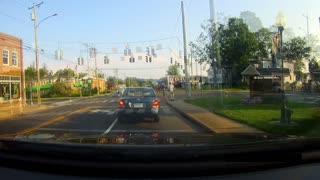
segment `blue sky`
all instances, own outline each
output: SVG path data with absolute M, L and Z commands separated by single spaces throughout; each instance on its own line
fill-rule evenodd
M 43 0 L 44 3 L 37 10 L 38 20 L 42 19 L 52 14 L 57 13 L 58 15 L 43 22 L 39 27 L 38 33 L 39 37 L 39 47 L 48 52 L 52 53 L 59 47 L 64 50 L 64 54 L 70 58 L 75 57 L 84 46 L 77 42 L 103 43 L 98 48 L 110 48 L 116 44 L 119 46 L 125 46 L 125 44 L 134 44 L 130 42 L 155 40 L 170 37 L 178 37 L 167 41 L 158 41 L 164 46 L 171 46 L 178 49 L 181 45 L 182 37 L 181 13 L 180 6 L 181 0 L 70 0 Z M 310 33 L 320 35 L 318 18 L 320 14 L 319 10 L 320 4 L 319 0 L 220 0 L 216 0 L 216 11 L 227 16 L 239 16 L 240 12 L 248 10 L 256 13 L 265 27 L 272 26 L 279 11 L 283 11 L 287 19 L 287 27 L 292 28 L 297 35 L 304 35 L 305 31 L 298 28 L 306 29 L 306 19 L 301 14 L 309 14 Z M 0 31 L 6 33 L 22 38 L 25 44 L 33 45 L 34 38 L 33 29 L 33 23 L 30 19 L 31 10 L 27 10 L 34 2 L 38 3 L 42 1 L 24 0 L 0 0 L 0 20 L 2 24 L 0 27 Z M 187 30 L 190 41 L 195 39 L 201 31 L 200 25 L 208 19 L 210 15 L 209 8 L 209 0 L 185 0 L 185 5 L 187 25 Z M 31 52 L 26 52 L 26 64 L 30 64 L 33 60 L 34 56 Z M 44 63 L 50 59 L 43 58 Z M 145 45 L 140 42 L 139 46 Z

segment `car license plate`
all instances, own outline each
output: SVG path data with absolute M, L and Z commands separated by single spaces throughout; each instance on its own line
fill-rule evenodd
M 134 108 L 143 108 L 143 103 L 134 103 Z

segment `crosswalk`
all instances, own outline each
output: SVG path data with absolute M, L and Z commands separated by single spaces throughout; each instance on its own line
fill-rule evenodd
M 102 100 L 98 99 L 100 100 L 92 100 L 78 101 L 74 102 L 77 104 L 93 104 L 108 103 L 113 103 L 116 101 L 114 100 Z
M 76 104 L 78 105 L 93 104 L 97 104 L 110 103 L 114 103 L 117 101 L 115 100 L 109 100 L 97 99 L 93 99 L 91 100 L 70 100 L 58 102 L 51 104 L 54 106 L 61 106 L 72 105 Z

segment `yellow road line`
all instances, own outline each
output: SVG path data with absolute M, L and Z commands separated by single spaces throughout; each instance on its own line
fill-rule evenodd
M 84 112 L 88 110 L 90 108 L 84 108 L 79 110 L 78 110 L 70 113 L 64 116 L 60 116 L 50 120 L 42 123 L 38 125 L 31 128 L 30 128 L 17 132 L 16 135 L 22 135 L 28 133 L 29 133 L 43 127 L 48 125 L 62 120 L 71 115 L 78 113 Z

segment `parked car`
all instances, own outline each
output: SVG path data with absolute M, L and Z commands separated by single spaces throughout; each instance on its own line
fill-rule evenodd
M 125 88 L 119 88 L 111 95 L 114 97 L 118 97 L 122 96 L 123 92 L 124 92 Z
M 118 105 L 120 109 L 118 113 L 118 121 L 128 121 L 133 119 L 131 118 L 151 118 L 155 122 L 159 122 L 160 118 L 159 115 L 160 105 L 160 101 L 157 97 L 155 92 L 153 88 L 147 87 L 129 87 L 131 88 L 126 88 L 122 96 L 118 101 Z

